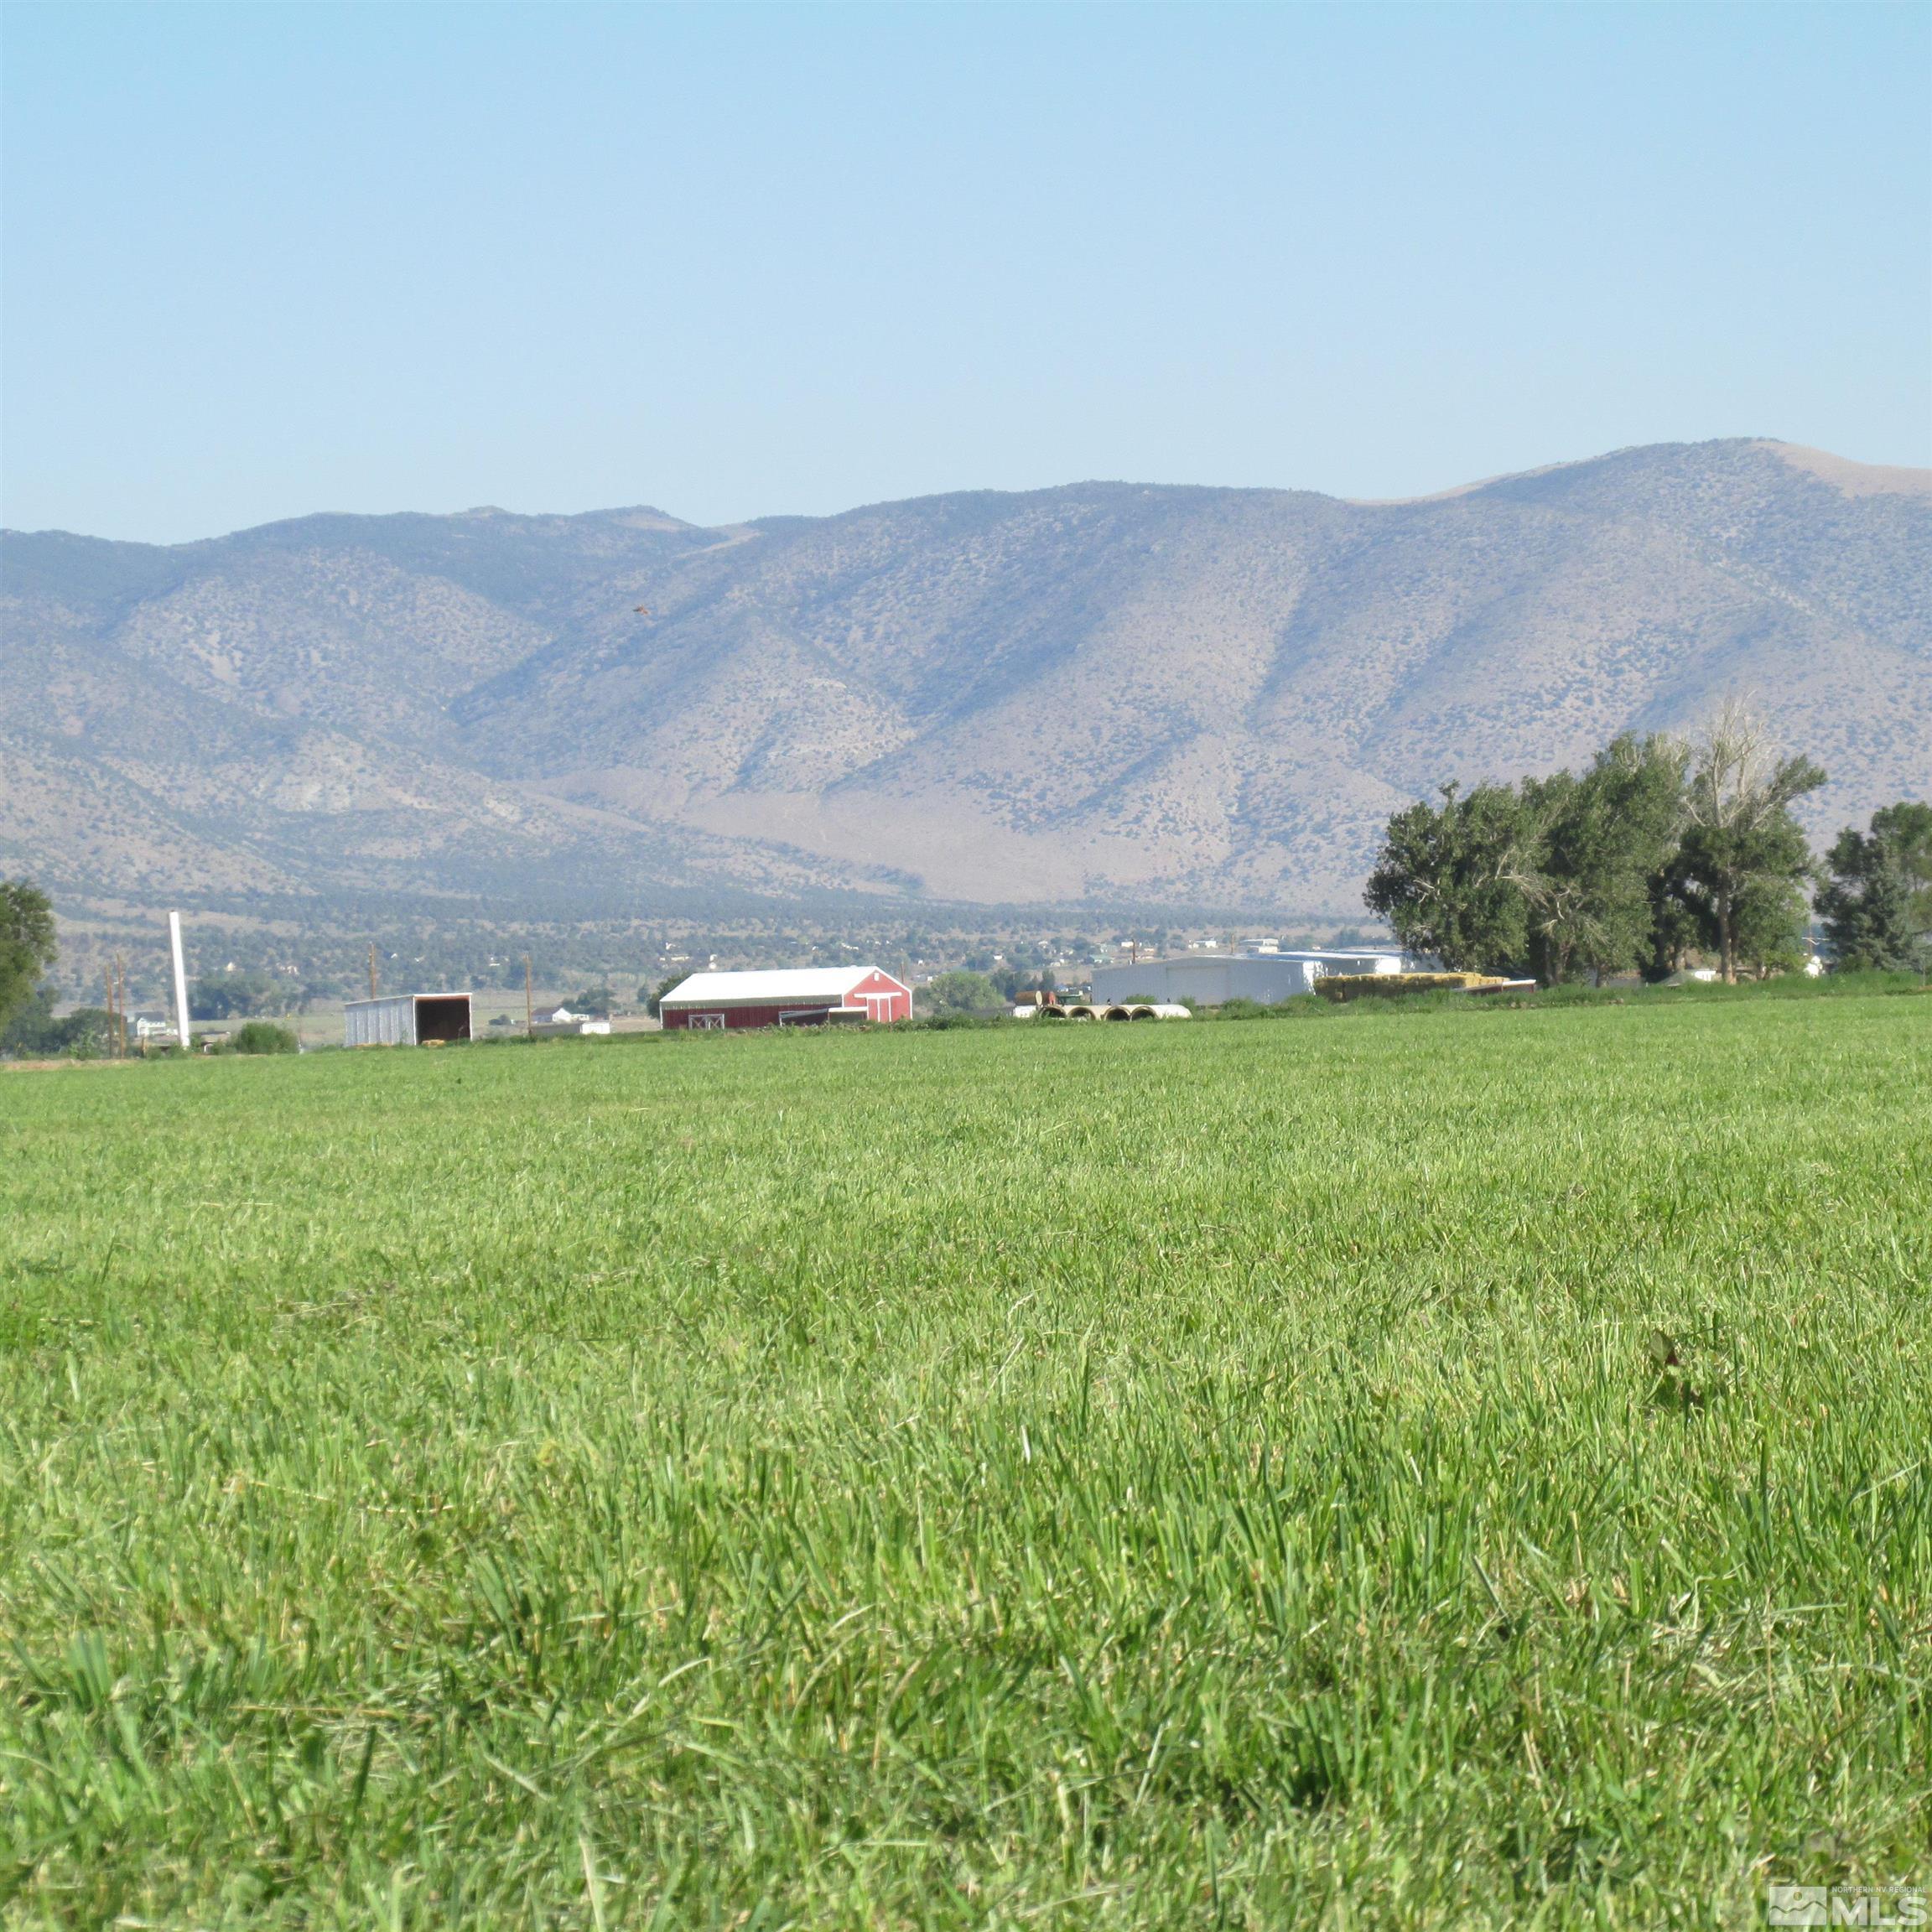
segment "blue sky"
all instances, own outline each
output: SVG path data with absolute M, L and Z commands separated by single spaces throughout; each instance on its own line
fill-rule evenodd
M 1932 463 L 1932 10 L 1922 5 L 1144 7 L 38 6 L 4 8 L 0 510 L 7 523 L 171 542 L 315 510 L 565 510 L 647 501 L 706 523 L 968 487 L 1024 488 L 1088 477 L 1289 486 L 1389 497 L 1648 440 L 1772 434 L 1873 462 Z

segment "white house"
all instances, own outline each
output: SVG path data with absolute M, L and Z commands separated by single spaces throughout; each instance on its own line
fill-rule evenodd
M 553 1011 L 539 1019 L 537 1023 L 541 1026 L 585 1036 L 610 1035 L 612 1030 L 610 1019 L 570 1010 L 566 1004 L 559 1004 Z

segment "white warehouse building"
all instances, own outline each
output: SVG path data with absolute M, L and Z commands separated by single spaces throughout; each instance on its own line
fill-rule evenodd
M 1306 950 L 1247 953 L 1204 953 L 1095 968 L 1091 976 L 1094 1001 L 1117 1002 L 1135 999 L 1216 1005 L 1239 998 L 1269 1005 L 1312 990 L 1318 978 L 1333 974 L 1366 975 L 1393 974 L 1404 971 L 1407 962 L 1402 951 L 1375 949 L 1356 951 Z

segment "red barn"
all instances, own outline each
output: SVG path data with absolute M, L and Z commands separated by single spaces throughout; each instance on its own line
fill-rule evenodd
M 662 997 L 659 1010 L 666 1029 L 735 1029 L 852 1023 L 889 1023 L 911 1018 L 911 989 L 875 966 L 837 969 L 703 973 L 693 975 Z

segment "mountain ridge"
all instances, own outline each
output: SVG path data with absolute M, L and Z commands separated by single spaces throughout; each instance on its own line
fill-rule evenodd
M 787 894 L 830 887 L 977 901 L 1209 901 L 1311 912 L 1349 911 L 1387 813 L 1448 777 L 1509 776 L 1577 761 L 1618 729 L 1684 729 L 1727 691 L 1755 691 L 1782 735 L 1832 773 L 1807 823 L 1815 837 L 1894 797 L 1932 792 L 1932 472 L 1883 469 L 1763 439 L 1638 447 L 1390 503 L 1356 503 L 1315 492 L 1093 481 L 1031 491 L 963 491 L 707 529 L 647 505 L 561 516 L 321 513 L 167 548 L 46 532 L 0 534 L 0 600 L 8 643 L 0 675 L 0 863 L 95 891 L 468 888 L 514 896 L 522 882 L 582 880 L 621 896 L 712 884 Z

